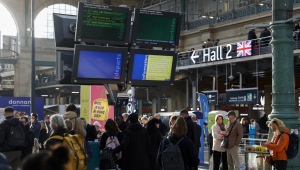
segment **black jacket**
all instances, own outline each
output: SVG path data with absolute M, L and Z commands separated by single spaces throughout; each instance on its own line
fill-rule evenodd
M 179 148 L 180 148 L 184 163 L 186 165 L 186 169 L 188 169 L 187 166 L 189 167 L 198 167 L 199 161 L 197 153 L 195 146 L 192 141 L 188 138 L 185 138 L 178 144 Z M 162 156 L 163 151 L 167 148 L 167 145 L 170 145 L 166 137 L 160 144 L 159 149 L 159 153 L 157 157 L 157 161 L 160 166 L 162 166 L 161 158 Z M 169 138 L 172 144 L 176 144 L 181 138 L 176 137 L 175 135 L 171 135 Z M 188 168 L 190 169 L 192 168 Z
M 126 122 L 123 121 L 120 126 L 119 124 L 118 126 L 122 133 L 124 133 L 126 128 L 127 128 L 127 126 Z
M 259 125 L 260 129 L 268 129 L 268 127 L 266 123 L 268 119 L 266 118 L 268 117 L 264 116 L 260 118 L 259 121 Z
M 15 126 L 22 125 L 20 126 L 24 127 L 24 132 L 25 134 L 25 129 L 24 125 L 20 122 L 18 118 L 15 118 L 12 116 L 8 117 L 0 124 L 0 152 L 17 151 L 22 149 L 24 148 L 11 147 L 8 145 L 7 140 L 9 133 L 10 128 L 11 126 Z
M 29 128 L 29 124 L 25 125 L 26 143 L 26 147 L 22 149 L 22 152 L 21 159 L 24 159 L 26 156 L 31 154 L 32 153 L 32 149 L 34 144 L 34 132 Z
M 43 144 L 48 138 L 47 136 L 47 132 L 46 129 L 41 129 L 40 133 L 39 142 L 40 143 L 42 144 L 42 149 L 44 149 Z
M 260 35 L 260 38 L 271 36 L 271 34 L 269 30 L 263 30 Z
M 94 142 L 96 138 L 97 140 L 97 134 L 95 126 L 88 124 L 87 125 L 85 129 L 86 131 L 86 135 L 85 140 L 88 141 L 92 141 Z
M 63 137 L 65 133 L 67 133 L 66 129 L 61 129 L 56 132 L 53 132 L 52 130 L 52 134 L 51 134 L 49 139 L 45 141 L 47 142 L 44 143 L 44 147 L 46 150 L 50 150 L 50 146 L 53 146 L 59 143 L 61 143 L 62 145 L 63 141 L 62 140 L 54 139 L 50 139 L 51 137 L 57 135 Z
M 199 125 L 195 122 L 194 121 L 195 135 L 195 145 L 198 151 L 199 151 L 200 146 L 201 148 L 201 143 L 200 138 L 202 134 L 202 129 L 200 125 Z
M 254 31 L 249 31 L 248 36 L 248 40 L 258 39 L 257 38 L 257 37 Z
M 127 128 L 124 133 L 124 137 L 122 142 L 119 146 L 114 149 L 114 153 L 119 153 L 117 152 L 124 151 L 122 152 L 123 164 L 123 169 L 121 170 L 148 170 L 150 169 L 149 164 L 148 153 L 148 149 L 150 145 L 150 141 L 149 136 L 147 130 L 137 123 L 133 123 L 135 124 L 130 124 Z
M 160 121 L 159 126 L 159 130 L 162 136 L 163 135 L 164 135 L 166 130 L 169 128 L 160 120 L 158 121 Z
M 101 150 L 105 148 L 106 146 L 106 142 L 108 138 L 108 132 L 104 132 L 106 133 L 102 133 L 104 134 L 102 135 L 99 147 L 99 150 Z M 121 132 L 117 134 L 117 138 L 120 144 L 123 140 L 123 135 Z M 113 136 L 112 134 L 111 136 Z
M 196 144 L 195 133 L 195 129 L 194 124 L 190 116 L 187 116 L 185 119 L 187 126 L 187 136 L 186 134 L 187 138 L 188 138 L 192 140 L 194 144 Z
M 149 133 L 150 139 L 151 144 L 148 150 L 149 159 L 150 169 L 151 170 L 160 170 L 159 166 L 156 161 L 156 160 L 158 153 L 159 146 L 162 140 L 162 136 L 159 130 L 159 129 L 156 128 L 150 135 Z

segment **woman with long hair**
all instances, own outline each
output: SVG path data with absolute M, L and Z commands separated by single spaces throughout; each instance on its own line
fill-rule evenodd
M 40 150 L 43 150 L 44 148 L 43 143 L 44 145 L 44 142 L 48 139 L 47 135 L 48 137 L 47 133 L 48 135 L 48 128 L 45 122 L 46 121 L 42 121 L 40 122 L 41 124 L 41 128 L 40 132 L 39 141 Z
M 187 131 L 187 126 L 185 121 L 183 117 L 178 117 L 175 122 L 172 129 L 172 135 L 167 138 L 163 139 L 159 147 L 157 159 L 158 164 L 162 167 L 162 161 L 161 159 L 163 151 L 170 145 L 170 141 L 173 145 L 177 144 L 181 151 L 182 156 L 185 167 L 186 170 L 191 170 L 195 167 L 198 167 L 199 161 L 196 148 L 192 140 L 186 137 Z
M 221 155 L 222 157 L 223 170 L 228 170 L 227 159 L 227 154 L 225 149 L 220 147 L 221 143 L 223 138 L 226 133 L 226 128 L 224 123 L 223 122 L 223 115 L 219 115 L 221 114 L 217 115 L 216 114 L 215 119 L 216 123 L 211 127 L 212 131 L 213 141 L 213 149 L 212 147 L 213 153 L 213 159 L 214 163 L 213 168 L 215 170 L 219 170 L 220 162 Z
M 105 124 L 104 129 L 105 127 L 105 132 L 103 133 L 101 138 L 100 143 L 99 149 L 100 151 L 107 147 L 107 142 L 108 138 L 113 139 L 115 137 L 117 137 L 119 144 L 121 143 L 123 139 L 123 135 L 118 127 L 117 123 L 111 119 L 108 119 Z M 122 169 L 122 163 L 123 159 L 119 159 L 118 162 L 119 167 Z
M 287 164 L 287 159 L 286 150 L 288 149 L 289 141 L 289 136 L 290 130 L 287 128 L 285 126 L 282 121 L 276 118 L 273 118 L 269 124 L 268 127 L 270 127 L 272 130 L 274 134 L 272 139 L 271 142 L 267 142 L 260 144 L 263 146 L 268 148 L 271 152 L 272 160 L 274 163 L 273 165 L 274 169 L 279 170 L 286 170 Z
M 248 138 L 249 132 L 249 125 L 250 124 L 246 123 L 246 119 L 244 118 L 242 118 L 240 123 L 242 124 L 243 130 L 243 138 Z
M 148 122 L 146 128 L 149 134 L 151 144 L 148 150 L 149 159 L 150 169 L 151 170 L 158 170 L 160 169 L 158 163 L 157 165 L 156 158 L 157 156 L 160 143 L 162 140 L 162 136 L 159 130 L 159 123 L 160 123 L 158 119 L 154 118 Z
M 141 120 L 143 127 L 146 127 L 148 122 L 148 120 L 147 116 L 145 116 L 141 118 Z

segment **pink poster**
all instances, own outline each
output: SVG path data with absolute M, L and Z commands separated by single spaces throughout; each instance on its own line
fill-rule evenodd
M 91 98 L 90 102 L 91 116 L 90 114 L 91 122 L 90 120 L 91 124 L 92 124 L 97 121 L 101 124 L 100 129 L 103 133 L 105 131 L 104 126 L 108 118 L 109 119 L 114 119 L 114 106 L 109 106 L 106 97 L 106 88 L 103 86 L 91 86 L 91 92 L 90 96 Z

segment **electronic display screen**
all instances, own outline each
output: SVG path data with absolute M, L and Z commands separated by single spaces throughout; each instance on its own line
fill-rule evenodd
M 134 86 L 166 86 L 173 85 L 175 74 L 176 65 L 177 57 L 177 52 L 173 51 L 152 50 L 138 49 L 131 49 L 130 54 L 130 59 L 128 71 L 128 83 Z
M 114 84 L 124 84 L 126 75 L 126 66 L 128 55 L 128 47 L 107 47 L 92 45 L 75 45 L 74 57 L 73 66 L 72 83 L 79 84 L 91 85 Z
M 160 42 L 165 43 L 171 43 L 169 44 L 175 43 L 176 37 L 177 21 L 178 23 L 177 18 L 176 18 L 161 16 L 150 15 L 140 14 L 138 27 L 136 39 L 138 41 Z
M 79 3 L 78 17 L 77 24 L 76 38 L 78 41 L 99 43 L 128 45 L 129 41 L 130 26 L 131 20 L 131 16 L 132 10 L 128 8 L 116 7 L 103 5 L 89 4 Z
M 144 80 L 165 81 L 170 81 L 171 77 L 172 68 L 173 60 L 173 56 L 152 55 L 142 54 L 135 54 L 134 59 L 132 76 L 132 80 Z
M 108 79 L 120 79 L 121 74 L 122 64 L 123 54 L 121 53 L 100 52 L 90 51 L 80 51 L 79 57 L 78 72 L 77 77 L 80 78 L 87 78 Z
M 157 11 L 142 9 L 136 9 L 135 14 L 135 19 L 133 27 L 132 37 L 132 41 L 133 45 L 139 46 L 160 47 L 169 47 L 173 48 L 178 46 L 179 42 L 181 22 L 182 18 L 182 15 L 178 13 L 166 12 Z

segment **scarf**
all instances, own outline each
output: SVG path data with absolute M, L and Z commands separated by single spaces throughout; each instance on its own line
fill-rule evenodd
M 225 124 L 224 123 L 220 124 L 217 123 L 221 130 L 222 131 L 226 131 L 225 128 Z

